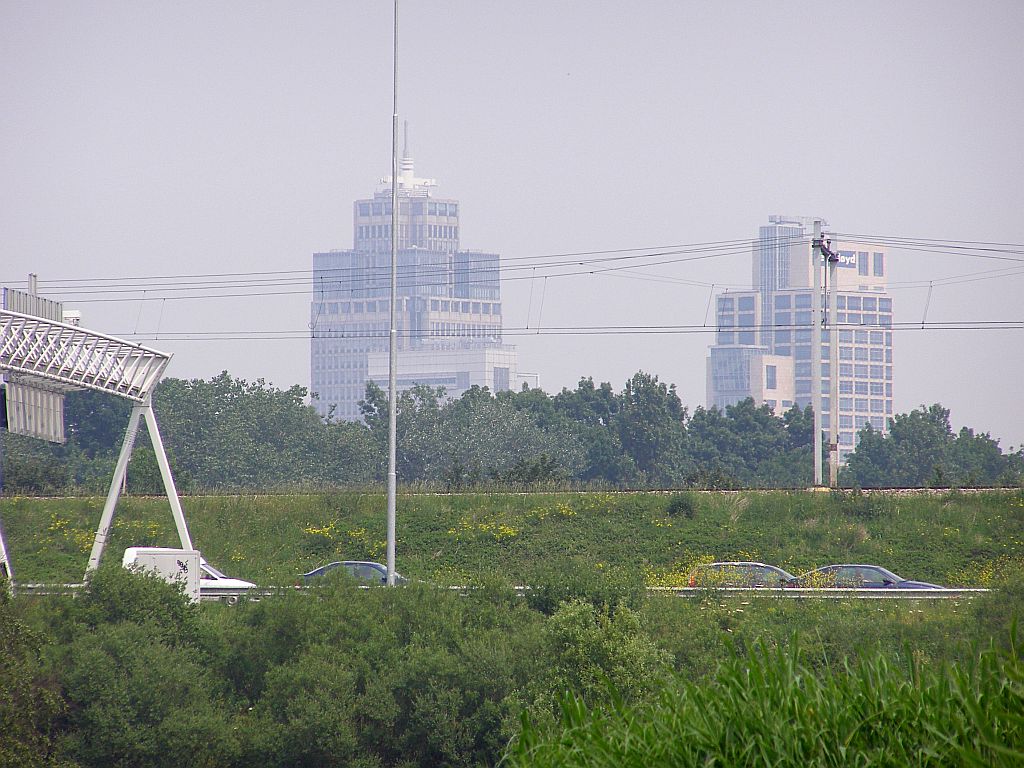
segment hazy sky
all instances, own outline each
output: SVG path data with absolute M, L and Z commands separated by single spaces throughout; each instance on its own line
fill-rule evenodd
M 462 247 L 497 252 L 506 258 L 754 238 L 770 213 L 823 216 L 840 233 L 1024 244 L 1024 3 L 1020 2 L 518 2 L 403 2 L 400 13 L 400 114 L 409 122 L 417 175 L 439 179 L 438 195 L 461 200 Z M 44 293 L 82 311 L 86 326 L 174 353 L 168 376 L 209 378 L 222 370 L 284 387 L 309 381 L 309 306 L 308 282 L 277 284 L 255 298 L 163 298 L 135 277 L 270 272 L 297 282 L 316 251 L 352 247 L 352 200 L 370 195 L 391 166 L 392 7 L 390 2 L 0 2 L 0 283 L 23 288 L 26 274 L 38 272 Z M 506 327 L 542 330 L 506 338 L 519 346 L 521 371 L 536 372 L 549 393 L 589 376 L 619 388 L 638 369 L 675 383 L 690 407 L 704 403 L 708 335 L 545 336 L 550 326 L 702 324 L 711 286 L 749 286 L 751 257 L 745 254 L 602 275 L 508 281 L 502 286 Z M 952 410 L 952 422 L 991 432 L 1005 448 L 1023 443 L 1024 329 L 901 332 L 895 337 L 896 411 L 939 401 Z M 896 322 L 923 320 L 929 281 L 970 274 L 969 281 L 933 287 L 928 321 L 1023 320 L 1024 247 L 1008 261 L 889 249 Z M 288 340 L 185 341 L 183 334 L 250 330 L 293 332 Z M 109 278 L 107 294 L 75 295 L 54 281 Z

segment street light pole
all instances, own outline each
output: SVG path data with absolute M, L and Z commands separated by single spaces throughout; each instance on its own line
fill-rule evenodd
M 397 262 L 399 229 L 398 184 L 398 0 L 394 0 L 393 59 L 393 93 L 391 223 L 390 323 L 389 346 L 389 429 L 388 442 L 386 584 L 394 587 L 396 568 L 396 512 L 397 478 L 396 460 L 397 452 Z

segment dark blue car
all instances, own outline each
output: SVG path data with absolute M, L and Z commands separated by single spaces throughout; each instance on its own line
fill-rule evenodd
M 905 579 L 880 566 L 861 564 L 834 564 L 815 569 L 793 579 L 788 585 L 793 587 L 852 588 L 863 589 L 867 588 L 888 589 L 945 589 L 942 586 L 926 582 Z
M 319 567 L 301 576 L 303 584 L 308 584 L 339 568 L 343 569 L 358 582 L 365 585 L 386 585 L 387 567 L 379 563 L 366 561 L 337 561 Z M 396 572 L 395 577 L 395 584 L 405 584 L 407 580 Z

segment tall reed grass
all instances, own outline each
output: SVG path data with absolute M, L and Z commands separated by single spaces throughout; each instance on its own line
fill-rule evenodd
M 710 684 L 671 682 L 655 700 L 631 707 L 618 702 L 608 710 L 592 710 L 572 695 L 563 699 L 561 728 L 545 734 L 527 721 L 504 761 L 506 768 L 586 767 L 591 768 L 685 768 L 689 766 L 894 766 L 976 766 L 980 768 L 1024 765 L 1024 667 L 1017 647 L 984 650 L 969 665 L 918 666 L 910 653 L 902 666 L 881 652 L 834 669 L 811 671 L 803 662 L 795 642 L 787 649 L 760 649 L 725 660 Z

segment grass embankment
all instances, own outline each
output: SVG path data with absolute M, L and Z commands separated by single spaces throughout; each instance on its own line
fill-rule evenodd
M 1021 571 L 1024 564 L 1024 496 L 1019 492 L 923 494 L 828 494 L 800 492 L 747 492 L 672 495 L 595 493 L 412 495 L 399 497 L 397 550 L 400 571 L 409 576 L 452 585 L 495 573 L 522 584 L 551 566 L 631 571 L 649 585 L 680 586 L 693 562 L 712 559 L 751 559 L 777 564 L 796 574 L 830 562 L 868 562 L 883 565 L 903 576 L 956 586 L 987 586 L 1000 572 Z M 385 500 L 382 494 L 342 492 L 316 495 L 186 497 L 183 501 L 193 541 L 209 560 L 231 574 L 263 584 L 292 584 L 297 574 L 334 559 L 383 560 L 385 544 Z M 16 574 L 20 581 L 62 582 L 80 580 L 102 508 L 102 498 L 15 498 L 0 500 Z M 126 546 L 177 546 L 177 540 L 166 499 L 131 497 L 120 500 L 107 556 L 119 558 Z

